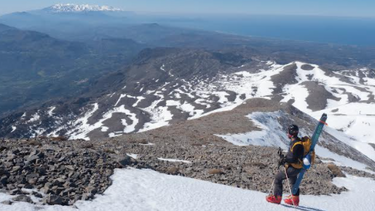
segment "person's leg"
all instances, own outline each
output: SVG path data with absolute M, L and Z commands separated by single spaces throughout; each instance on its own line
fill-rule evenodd
M 276 174 L 274 182 L 274 196 L 282 196 L 283 190 L 283 180 L 287 179 L 285 174 L 284 169 L 283 169 L 281 170 Z
M 288 177 L 289 179 L 290 186 L 292 189 L 295 183 L 296 183 L 297 177 L 300 171 L 300 169 L 296 169 L 292 167 L 289 167 L 287 170 Z M 299 188 L 296 195 L 297 196 L 299 196 Z
M 288 175 L 290 186 L 291 187 L 293 187 L 297 179 L 298 175 L 298 174 L 300 171 L 299 169 L 295 169 L 291 167 L 287 170 L 289 177 Z M 299 204 L 299 188 L 296 195 L 291 195 L 287 197 L 284 201 L 286 204 L 298 206 Z
M 273 194 L 268 195 L 266 198 L 267 202 L 278 204 L 280 204 L 282 200 L 282 194 L 283 188 L 282 181 L 286 179 L 285 175 L 286 174 L 282 172 L 284 171 L 280 171 L 276 174 L 274 182 L 274 187 Z
M 297 179 L 297 175 L 295 176 L 289 177 L 289 179 L 290 187 L 293 188 L 294 184 L 295 184 Z M 296 192 L 295 196 L 299 196 L 300 191 L 298 188 L 297 194 Z

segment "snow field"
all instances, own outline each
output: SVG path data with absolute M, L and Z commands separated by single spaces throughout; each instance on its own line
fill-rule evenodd
M 373 129 L 375 125 L 375 104 L 355 103 L 352 103 L 344 105 L 330 108 L 322 111 L 310 113 L 312 117 L 317 118 L 320 114 L 318 113 L 327 113 L 329 116 L 329 126 L 330 126 L 338 130 L 344 131 L 347 135 L 355 139 L 360 142 L 373 143 L 375 144 L 375 130 Z
M 346 134 L 355 138 L 359 141 L 374 143 L 375 131 L 371 129 L 375 124 L 375 117 L 374 113 L 375 104 L 361 103 L 363 102 L 353 103 L 354 102 L 349 103 L 348 92 L 362 101 L 366 101 L 369 100 L 370 94 L 375 92 L 375 80 L 370 78 L 365 78 L 364 81 L 367 81 L 363 84 L 359 84 L 360 78 L 357 76 L 346 76 L 345 71 L 334 73 L 334 76 L 327 76 L 323 70 L 316 65 L 311 65 L 315 69 L 308 71 L 302 69 L 302 65 L 307 64 L 302 62 L 295 62 L 297 66 L 297 75 L 296 79 L 299 83 L 291 85 L 286 85 L 284 88 L 285 95 L 282 102 L 286 102 L 293 98 L 295 101 L 293 105 L 302 111 L 318 119 L 323 112 L 329 115 L 330 126 L 339 130 L 343 130 Z M 309 78 L 310 76 L 312 81 L 316 81 L 324 85 L 325 89 L 338 99 L 341 99 L 338 101 L 329 99 L 325 110 L 312 112 L 309 108 L 306 99 L 309 95 L 308 90 L 300 83 L 311 80 Z M 345 77 L 351 79 L 349 80 L 359 83 L 353 84 L 349 83 L 342 80 L 338 77 Z M 340 110 L 338 112 L 330 112 L 336 109 Z M 341 116 L 335 115 L 337 113 Z M 369 114 L 372 116 L 365 116 Z
M 77 120 L 74 124 L 75 126 L 76 124 L 76 129 L 71 131 L 70 134 L 70 138 L 73 139 L 81 139 L 90 140 L 87 136 L 88 133 L 96 129 L 101 128 L 101 131 L 104 132 L 108 131 L 108 127 L 104 126 L 103 122 L 104 122 L 112 117 L 114 113 L 122 113 L 126 115 L 130 118 L 132 123 L 128 125 L 124 118 L 121 121 L 123 126 L 125 126 L 124 131 L 123 129 L 122 133 L 129 133 L 134 131 L 135 130 L 135 126 L 137 125 L 139 121 L 134 113 L 130 112 L 131 111 L 127 109 L 126 110 L 125 105 L 120 105 L 122 106 L 115 107 L 111 110 L 105 113 L 99 121 L 92 125 L 88 124 L 88 120 L 99 108 L 99 107 L 98 103 L 96 103 L 92 105 L 95 107 L 90 111 L 87 112 L 85 116 Z M 112 132 L 110 136 L 116 136 Z M 119 130 L 116 135 L 120 134 Z M 121 96 L 119 100 L 122 98 Z
M 100 104 L 96 103 L 91 105 L 93 106 L 92 110 L 88 111 L 84 116 L 78 119 L 73 123 L 76 127 L 75 131 L 70 136 L 71 139 L 83 139 L 90 140 L 86 136 L 89 132 L 95 128 L 95 125 L 93 128 L 93 126 L 88 124 L 88 119 L 99 109 L 99 105 Z
M 40 205 L 36 205 L 20 202 L 10 205 L 0 204 L 0 210 L 15 211 L 21 210 L 24 211 L 45 210 L 62 211 L 79 210 L 96 211 L 186 211 L 190 210 L 211 211 L 226 211 L 230 210 L 239 211 L 257 210 L 278 211 L 290 211 L 291 209 L 311 211 L 324 210 L 337 211 L 370 210 L 375 206 L 375 181 L 371 179 L 355 177 L 349 175 L 345 178 L 334 178 L 334 184 L 340 187 L 343 186 L 350 190 L 339 195 L 325 196 L 300 195 L 300 207 L 294 208 L 283 204 L 281 205 L 270 204 L 265 201 L 266 194 L 260 192 L 242 189 L 179 176 L 174 176 L 162 174 L 151 170 L 141 170 L 129 168 L 130 169 L 116 169 L 112 177 L 113 181 L 113 185 L 108 188 L 103 195 L 97 195 L 93 201 L 78 201 L 75 205 L 77 209 L 71 207 Z M 0 201 L 8 200 L 13 197 L 0 192 Z

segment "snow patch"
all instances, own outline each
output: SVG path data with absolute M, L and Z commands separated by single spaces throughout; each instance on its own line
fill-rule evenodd
M 16 126 L 11 126 L 12 128 L 11 134 L 12 133 L 18 128 Z
M 147 146 L 154 146 L 156 144 L 152 143 L 148 143 L 146 144 L 140 144 L 138 145 Z
M 138 157 L 138 155 L 137 154 L 133 154 L 127 153 L 128 156 L 134 158 L 132 159 L 137 159 Z
M 180 162 L 189 164 L 193 162 L 185 160 L 172 159 L 162 158 L 158 158 L 158 160 L 170 162 Z
M 37 111 L 29 120 L 27 123 L 30 123 L 35 122 L 39 120 L 40 120 L 40 116 Z
M 51 117 L 55 114 L 53 112 L 56 108 L 57 107 L 53 106 L 49 108 L 48 112 L 48 116 Z
M 254 131 L 246 133 L 238 134 L 216 135 L 235 145 L 242 146 L 252 145 L 261 146 L 267 146 L 280 147 L 284 149 L 288 148 L 289 141 L 287 136 L 285 132 L 282 132 L 282 126 L 278 123 L 277 119 L 281 117 L 281 111 L 277 111 L 275 112 L 271 112 L 267 113 L 257 112 L 247 115 L 248 118 L 254 122 L 254 125 L 258 127 L 261 131 Z
M 72 132 L 74 133 L 70 135 L 71 140 L 72 139 L 80 139 L 91 140 L 87 137 L 86 137 L 88 133 L 94 129 L 99 128 L 101 125 L 97 127 L 88 124 L 88 120 L 99 108 L 99 104 L 97 103 L 92 104 L 93 107 L 92 110 L 88 111 L 84 116 L 78 119 L 74 122 L 74 125 L 77 127 L 73 130 L 76 132 Z

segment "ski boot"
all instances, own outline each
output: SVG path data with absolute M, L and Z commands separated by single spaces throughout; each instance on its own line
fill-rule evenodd
M 266 201 L 271 203 L 280 204 L 282 199 L 282 197 L 280 196 L 275 196 L 272 194 L 271 194 L 266 197 Z
M 284 200 L 285 203 L 290 205 L 299 206 L 299 196 L 290 195 L 285 199 Z

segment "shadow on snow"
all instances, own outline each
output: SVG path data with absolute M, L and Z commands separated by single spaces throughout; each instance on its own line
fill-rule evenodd
M 323 210 L 315 208 L 308 207 L 302 206 L 294 206 L 283 204 L 281 204 L 282 206 L 293 209 L 304 211 L 326 211 L 324 210 Z

